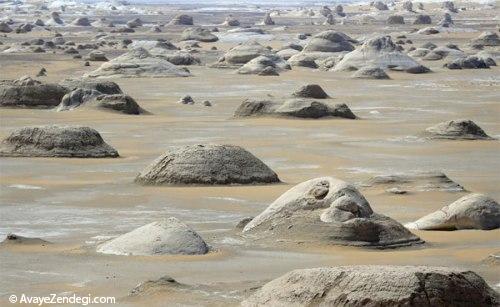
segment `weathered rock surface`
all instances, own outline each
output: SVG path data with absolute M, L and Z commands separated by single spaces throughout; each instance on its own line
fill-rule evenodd
M 470 194 L 461 198 L 449 205 L 444 207 L 437 211 L 423 217 L 414 222 L 404 225 L 408 228 L 422 230 L 452 230 L 469 229 L 492 230 L 500 227 L 500 205 L 493 199 L 482 194 Z
M 0 242 L 0 247 L 18 245 L 40 245 L 45 246 L 43 245 L 51 244 L 51 242 L 38 238 L 26 237 L 11 233 L 10 232 L 2 242 Z
M 302 86 L 294 92 L 292 94 L 293 97 L 303 98 L 324 99 L 331 97 L 324 91 L 322 87 L 316 84 L 308 84 L 303 86 Z
M 176 218 L 172 217 L 148 224 L 138 228 L 109 241 L 103 243 L 98 246 L 96 252 L 107 254 L 123 255 L 146 256 L 172 254 L 184 254 L 188 255 L 205 254 L 209 251 L 209 247 L 201 237 L 196 232 Z
M 129 294 L 131 296 L 148 296 L 153 295 L 159 292 L 185 290 L 188 286 L 178 282 L 170 276 L 166 275 L 156 280 L 150 280 L 142 282 L 132 289 Z
M 476 39 L 472 40 L 471 44 L 480 44 L 484 46 L 500 46 L 500 40 L 498 34 L 493 32 L 487 31 L 489 32 L 484 32 L 480 35 Z
M 492 138 L 485 133 L 484 130 L 472 121 L 463 119 L 459 119 L 440 123 L 434 126 L 427 128 L 424 133 L 426 136 L 432 139 L 443 139 L 466 140 L 481 140 L 479 139 L 487 140 Z
M 368 202 L 360 192 L 352 185 L 332 177 L 320 177 L 299 184 L 284 193 L 267 208 L 244 227 L 243 234 L 256 240 L 267 239 L 294 242 L 347 245 L 382 248 L 405 246 L 422 243 L 421 239 L 405 229 L 402 225 L 388 217 L 373 212 Z
M 303 50 L 305 52 L 336 52 L 351 51 L 355 49 L 351 43 L 352 38 L 343 33 L 331 30 L 321 32 L 313 36 Z
M 39 126 L 37 127 L 27 127 L 19 129 L 11 133 L 0 145 L 0 156 L 7 157 L 61 157 L 92 158 L 118 157 L 118 152 L 104 141 L 97 131 L 89 127 L 71 126 Z
M 391 189 L 396 188 L 408 191 L 435 191 L 458 192 L 463 192 L 465 191 L 464 187 L 450 179 L 447 175 L 439 171 L 430 171 L 428 172 L 421 172 L 401 174 L 387 174 L 374 176 L 360 185 L 363 187 L 376 187 L 380 186 L 386 189 Z
M 417 16 L 413 23 L 414 24 L 418 25 L 423 24 L 431 24 L 432 22 L 431 16 L 427 15 L 419 14 L 421 15 L 417 15 Z
M 176 66 L 165 59 L 151 54 L 146 50 L 142 48 L 137 48 L 126 53 L 103 64 L 97 69 L 85 75 L 85 77 L 95 78 L 106 77 L 124 78 L 137 77 L 186 77 L 191 75 L 189 72 Z
M 259 56 L 251 60 L 238 69 L 236 73 L 243 74 L 261 74 L 270 69 L 277 73 L 287 70 L 291 69 L 289 64 L 283 59 L 277 55 L 270 54 L 270 55 Z
M 358 266 L 344 266 L 294 270 L 266 284 L 254 294 L 242 302 L 242 306 L 350 306 L 479 306 L 484 307 L 497 305 L 500 301 L 497 293 L 478 275 L 471 271 L 441 267 L 415 266 L 391 266 L 362 265 Z
M 449 62 L 444 65 L 446 68 L 455 70 L 456 69 L 486 69 L 490 68 L 490 64 L 495 63 L 494 67 L 496 64 L 493 59 L 489 58 L 483 58 L 475 56 L 468 56 L 466 57 L 458 58 Z
M 189 28 L 184 30 L 181 36 L 181 40 L 193 40 L 203 42 L 214 42 L 218 41 L 218 37 L 211 32 L 210 30 L 198 27 L 194 27 L 196 28 Z
M 86 17 L 79 17 L 75 19 L 71 24 L 75 26 L 83 26 L 87 27 L 92 25 L 91 24 L 90 20 Z
M 171 20 L 170 24 L 173 25 L 193 25 L 193 17 L 188 15 L 182 14 L 178 15 L 177 15 Z
M 19 79 L 11 81 L 9 80 L 0 81 L 0 107 L 15 107 L 38 108 L 44 108 L 57 106 L 62 98 L 68 91 L 68 89 L 57 84 L 42 83 L 29 77 L 23 77 Z
M 383 2 L 381 1 L 374 1 L 372 5 L 378 10 L 382 11 L 389 10 L 388 6 Z
M 275 183 L 280 181 L 274 170 L 273 171 L 259 159 L 241 147 L 232 145 L 192 145 L 190 146 L 176 147 L 168 151 L 157 159 L 140 173 L 135 180 L 138 183 L 146 185 L 185 185 L 196 184 L 204 185 L 253 184 Z
M 409 56 L 399 51 L 396 44 L 394 44 L 390 36 L 379 36 L 367 40 L 364 44 L 353 51 L 347 54 L 335 65 L 334 70 L 336 71 L 355 70 L 366 66 L 377 67 L 384 69 L 397 67 L 403 70 L 419 66 L 422 66 Z
M 368 67 L 363 67 L 356 71 L 352 76 L 353 78 L 362 79 L 390 79 L 390 78 L 384 70 L 378 67 L 374 67 L 366 66 Z
M 391 15 L 393 16 L 389 16 L 386 22 L 386 23 L 390 25 L 394 25 L 405 24 L 404 17 L 400 15 Z
M 255 41 L 250 41 L 243 43 L 232 48 L 218 61 L 220 62 L 224 62 L 230 65 L 242 65 L 248 62 L 257 57 L 265 55 L 273 55 L 272 51 L 263 46 L 259 43 Z
M 334 117 L 350 119 L 356 119 L 356 117 L 346 104 L 333 104 L 326 102 L 322 102 L 311 99 L 300 99 L 289 99 L 281 103 L 268 100 L 257 100 L 247 99 L 237 108 L 234 114 L 235 117 L 253 117 L 270 116 L 296 118 L 309 118 L 313 119 L 322 118 Z

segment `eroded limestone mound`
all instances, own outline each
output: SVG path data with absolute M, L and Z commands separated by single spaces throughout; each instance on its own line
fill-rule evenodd
M 2 242 L 0 242 L 0 247 L 10 246 L 17 245 L 40 245 L 45 246 L 43 245 L 51 244 L 51 242 L 44 240 L 40 238 L 36 238 L 21 236 L 10 232 Z
M 295 243 L 305 242 L 311 243 L 345 245 L 382 248 L 390 248 L 424 243 L 421 239 L 407 230 L 403 225 L 388 217 L 375 213 L 368 202 L 360 192 L 352 185 L 332 177 L 320 177 L 299 184 L 284 193 L 267 208 L 244 227 L 243 234 L 255 240 L 264 240 L 269 239 Z
M 233 117 L 255 117 L 270 116 L 290 118 L 307 118 L 312 119 L 333 117 L 334 118 L 356 119 L 356 117 L 346 104 L 336 104 L 310 99 L 296 98 L 298 99 L 288 99 L 283 102 L 279 102 L 268 100 L 260 100 L 246 99 L 236 110 Z
M 294 270 L 268 283 L 240 304 L 245 307 L 256 306 L 403 306 L 497 306 L 500 301 L 498 294 L 478 275 L 471 271 L 443 267 L 409 266 L 358 265 L 360 266 L 344 266 Z
M 475 39 L 472 40 L 471 44 L 479 44 L 485 46 L 500 46 L 500 40 L 498 34 L 493 32 L 487 31 L 489 32 L 484 32 Z
M 89 127 L 71 126 L 58 126 L 54 125 L 50 126 L 24 127 L 13 132 L 0 144 L 0 156 L 7 157 L 61 157 L 92 158 L 118 157 L 118 152 L 104 141 L 99 133 L 95 130 Z
M 424 135 L 432 139 L 442 139 L 465 140 L 488 140 L 493 138 L 486 134 L 484 130 L 472 121 L 463 119 L 459 119 L 440 123 L 434 126 L 430 127 L 425 130 Z
M 241 65 L 245 64 L 255 58 L 260 57 L 258 56 L 273 55 L 272 51 L 263 46 L 259 43 L 255 41 L 248 41 L 232 48 L 220 59 L 219 58 L 219 63 L 225 63 L 231 65 Z
M 450 230 L 471 229 L 492 230 L 500 227 L 500 205 L 494 199 L 482 194 L 470 194 L 461 198 L 449 205 L 444 207 L 437 211 L 423 217 L 414 222 L 404 225 L 408 228 L 422 230 Z
M 218 37 L 211 32 L 210 30 L 199 27 L 194 27 L 196 28 L 189 28 L 184 30 L 181 36 L 181 40 L 185 41 L 188 40 L 193 40 L 203 42 L 214 42 L 218 41 Z
M 367 40 L 364 44 L 353 51 L 347 54 L 335 65 L 334 70 L 337 71 L 343 71 L 356 70 L 366 66 L 373 67 L 377 67 L 382 69 L 393 68 L 397 68 L 403 70 L 421 66 L 420 64 L 407 55 L 398 50 L 397 45 L 392 40 L 390 36 L 379 36 Z
M 259 74 L 261 75 L 267 73 L 265 72 L 271 70 L 277 73 L 291 69 L 289 64 L 283 59 L 280 56 L 272 54 L 267 55 L 259 56 L 251 60 L 238 69 L 236 73 L 243 74 Z
M 169 24 L 172 25 L 192 25 L 194 24 L 193 19 L 193 17 L 188 15 L 182 14 L 178 14 L 180 15 L 177 15 L 171 20 Z
M 400 174 L 386 174 L 374 176 L 360 185 L 363 187 L 381 187 L 386 189 L 386 191 L 397 189 L 401 191 L 414 192 L 433 191 L 462 192 L 466 191 L 463 186 L 449 178 L 447 175 L 439 171 L 429 171 L 425 172 L 420 172 Z
M 276 173 L 260 160 L 252 154 L 241 147 L 232 145 L 193 145 L 189 146 L 175 147 L 168 151 L 143 170 L 135 179 L 136 183 L 147 185 L 191 185 L 195 184 L 202 185 L 255 184 L 266 184 L 280 182 Z
M 356 71 L 352 76 L 352 78 L 361 79 L 390 79 L 390 78 L 384 70 L 378 67 L 374 67 L 366 66 L 368 67 L 363 67 Z
M 336 52 L 351 51 L 355 49 L 351 43 L 353 41 L 350 37 L 343 33 L 334 31 L 333 30 L 329 30 L 316 34 L 312 38 L 304 48 L 304 52 Z
M 85 77 L 94 78 L 112 78 L 149 77 L 187 77 L 191 75 L 188 71 L 176 66 L 165 59 L 151 54 L 145 48 L 137 48 L 126 53 L 103 64 L 97 69 L 86 74 Z
M 188 255 L 205 254 L 209 251 L 209 247 L 201 237 L 196 232 L 176 218 L 172 217 L 145 225 L 109 241 L 103 243 L 98 246 L 96 250 L 97 252 L 106 254 L 146 256 L 172 254 L 184 254 Z
M 37 108 L 45 108 L 57 106 L 62 98 L 68 91 L 68 89 L 57 84 L 43 83 L 28 77 L 23 77 L 17 80 L 8 80 L 0 81 L 0 107 L 14 107 Z
M 293 97 L 305 98 L 324 99 L 329 98 L 329 95 L 324 91 L 322 87 L 316 84 L 309 84 L 302 86 L 293 93 L 292 94 Z

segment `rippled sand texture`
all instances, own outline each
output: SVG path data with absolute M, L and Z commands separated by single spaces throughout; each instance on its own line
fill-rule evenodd
M 84 295 L 115 295 L 123 305 L 134 306 L 176 304 L 235 305 L 249 294 L 250 289 L 293 269 L 343 264 L 397 264 L 458 266 L 473 269 L 498 291 L 500 286 L 500 267 L 482 263 L 487 256 L 500 250 L 500 231 L 414 232 L 428 243 L 418 247 L 384 251 L 332 246 L 265 246 L 242 240 L 233 226 L 244 217 L 257 215 L 281 194 L 297 183 L 319 176 L 333 176 L 349 182 L 360 183 L 375 175 L 440 170 L 470 191 L 484 193 L 500 201 L 500 143 L 496 141 L 427 141 L 419 135 L 425 128 L 443 121 L 458 118 L 472 119 L 491 136 L 500 137 L 500 68 L 478 70 L 446 70 L 442 61 L 424 62 L 435 72 L 418 75 L 388 72 L 392 80 L 361 80 L 349 78 L 351 73 L 333 72 L 296 68 L 277 77 L 238 75 L 234 71 L 195 66 L 189 68 L 194 76 L 189 78 L 121 79 L 112 80 L 153 115 L 130 116 L 87 109 L 64 112 L 28 109 L 1 109 L 0 137 L 4 138 L 14 129 L 28 125 L 71 124 L 90 126 L 100 132 L 104 139 L 120 152 L 118 159 L 86 159 L 0 158 L 0 234 L 2 238 L 9 232 L 45 239 L 55 244 L 0 247 L 0 303 L 11 293 L 47 294 L 70 291 Z M 253 153 L 276 171 L 284 183 L 269 186 L 193 187 L 147 187 L 134 184 L 136 174 L 172 145 L 219 143 L 239 145 Z M 203 256 L 125 257 L 95 254 L 91 245 L 166 216 L 176 216 L 197 230 L 216 251 Z M 339 103 L 346 103 L 361 120 L 340 120 L 232 119 L 233 112 L 244 99 L 287 95 L 304 83 L 318 83 Z M 461 192 L 419 190 L 405 195 L 391 195 L 382 187 L 360 188 L 376 212 L 389 216 L 404 224 L 449 204 L 465 194 Z M 44 81 L 58 82 L 67 77 L 77 77 L 97 68 L 97 61 L 87 68 L 69 55 L 39 54 L 0 54 L 1 79 L 14 79 L 24 75 L 34 76 L 43 65 L 49 73 Z M 168 291 L 145 297 L 127 297 L 128 292 L 140 282 L 169 274 L 179 282 L 196 286 L 190 291 Z M 500 11 L 467 10 L 456 17 L 464 27 L 480 31 L 496 29 L 490 20 Z M 293 24 L 293 19 L 275 20 L 290 24 L 289 28 L 270 32 L 268 44 L 277 48 L 301 32 L 318 32 L 327 28 Z M 335 29 L 357 37 L 377 33 L 396 34 L 406 32 L 413 25 L 391 28 L 379 23 L 374 26 L 354 25 L 336 25 Z M 416 47 L 428 41 L 443 44 L 450 42 L 463 46 L 481 32 L 457 32 L 412 38 Z M 207 13 L 190 11 L 198 24 L 220 23 L 228 12 Z M 178 39 L 179 31 L 165 29 L 163 33 L 153 34 L 144 29 L 127 37 Z M 209 100 L 214 104 L 212 108 L 177 104 L 180 97 L 188 93 L 197 101 Z M 78 43 L 93 37 L 96 31 L 79 34 L 69 31 L 64 36 Z M 216 46 L 223 52 L 236 43 L 223 40 L 215 43 L 202 43 L 204 49 Z M 37 37 L 35 33 L 0 38 L 3 43 Z M 140 16 L 147 20 L 167 20 L 177 12 L 167 7 L 165 16 Z M 240 19 L 260 19 L 263 13 L 236 13 Z M 112 58 L 122 50 L 104 51 Z M 213 63 L 215 57 L 203 61 Z

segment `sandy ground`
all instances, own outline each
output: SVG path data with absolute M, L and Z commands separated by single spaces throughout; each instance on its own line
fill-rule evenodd
M 443 62 L 424 62 L 435 72 L 418 76 L 390 71 L 391 80 L 350 80 L 350 73 L 338 73 L 298 68 L 274 78 L 234 74 L 233 70 L 214 69 L 203 66 L 189 67 L 194 76 L 189 78 L 125 79 L 112 80 L 153 115 L 130 116 L 87 109 L 66 112 L 26 109 L 1 109 L 0 139 L 22 126 L 49 124 L 75 124 L 93 127 L 121 154 L 119 159 L 72 159 L 4 158 L 0 159 L 0 236 L 10 232 L 46 239 L 54 244 L 0 246 L 0 305 L 12 294 L 45 295 L 49 293 L 69 293 L 115 296 L 123 306 L 208 305 L 235 305 L 259 285 L 293 269 L 346 264 L 397 264 L 457 266 L 474 270 L 498 290 L 500 286 L 500 268 L 481 263 L 487 256 L 500 250 L 500 231 L 414 232 L 428 243 L 418 247 L 384 251 L 334 246 L 286 245 L 262 246 L 243 240 L 233 226 L 242 218 L 255 215 L 293 185 L 314 177 L 329 175 L 357 184 L 379 174 L 440 170 L 470 191 L 484 193 L 500 201 L 499 141 L 428 141 L 419 136 L 425 128 L 442 121 L 459 118 L 473 119 L 491 136 L 500 137 L 500 69 L 452 71 L 442 68 Z M 283 183 L 269 186 L 192 187 L 144 187 L 133 184 L 135 175 L 170 146 L 209 142 L 241 145 L 260 158 L 277 172 Z M 120 234 L 160 218 L 174 215 L 190 225 L 206 239 L 215 251 L 203 256 L 127 257 L 95 254 L 93 246 L 101 239 Z M 304 83 L 318 83 L 338 102 L 347 103 L 360 120 L 338 120 L 232 119 L 233 112 L 245 98 L 284 97 Z M 375 211 L 389 216 L 405 224 L 452 202 L 465 194 L 460 192 L 418 191 L 403 195 L 388 194 L 381 188 L 361 188 Z M 0 54 L 1 80 L 34 74 L 43 66 L 49 71 L 44 81 L 58 82 L 67 77 L 77 77 L 98 67 L 99 62 L 85 68 L 81 61 L 62 54 Z M 147 296 L 127 297 L 129 291 L 140 282 L 168 275 L 189 286 L 188 290 L 167 290 Z M 442 44 L 450 42 L 463 46 L 480 32 L 441 33 L 435 36 L 409 36 L 417 47 L 428 40 Z M 355 37 L 372 33 L 406 33 L 413 25 L 390 29 L 381 23 L 371 27 L 348 24 L 334 27 Z M 318 32 L 327 28 L 292 24 L 266 43 L 278 47 L 301 31 Z M 497 13 L 472 11 L 458 15 L 464 25 L 483 19 L 470 27 L 480 31 L 494 27 L 488 20 Z M 173 29 L 159 34 L 140 32 L 128 37 L 177 39 L 179 32 Z M 210 100 L 214 107 L 188 106 L 175 103 L 187 93 L 197 101 Z M 41 34 L 31 33 L 0 38 L 4 42 L 23 41 Z M 215 45 L 221 52 L 236 44 L 230 41 L 202 45 L 206 50 Z M 224 12 L 205 15 L 207 25 L 223 18 Z M 76 42 L 84 41 L 96 33 L 76 34 L 68 33 Z M 107 54 L 120 54 L 121 50 L 109 50 Z M 160 17 L 167 21 L 173 14 Z M 283 17 L 282 23 L 293 23 Z

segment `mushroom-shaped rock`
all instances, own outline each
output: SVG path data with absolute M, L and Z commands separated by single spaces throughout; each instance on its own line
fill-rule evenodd
M 378 67 L 373 67 L 367 66 L 361 68 L 355 72 L 352 76 L 353 78 L 362 79 L 390 79 L 390 78 L 384 70 Z
M 424 133 L 426 136 L 432 139 L 451 139 L 460 140 L 458 139 L 467 140 L 479 140 L 483 139 L 487 140 L 492 138 L 485 133 L 485 131 L 472 121 L 463 119 L 456 120 L 452 120 L 440 123 L 434 126 L 427 128 Z
M 0 156 L 7 157 L 61 157 L 92 158 L 118 157 L 118 152 L 104 141 L 99 133 L 95 130 L 89 127 L 71 126 L 55 126 L 24 127 L 13 132 L 0 144 Z
M 99 245 L 95 251 L 106 254 L 125 255 L 150 256 L 155 255 L 178 254 L 194 255 L 199 254 L 206 254 L 209 250 L 207 245 L 200 235 L 176 218 L 172 217 L 148 224 Z
M 487 31 L 489 32 L 484 32 L 471 42 L 471 44 L 479 44 L 485 46 L 500 46 L 500 40 L 498 34 L 493 32 Z
M 334 70 L 337 71 L 346 71 L 359 69 L 366 66 L 377 67 L 384 69 L 397 67 L 403 70 L 414 67 L 420 66 L 420 64 L 407 55 L 398 50 L 397 45 L 394 44 L 390 36 L 379 36 L 367 40 L 364 44 L 353 51 L 347 54 L 335 65 Z
M 351 43 L 352 39 L 344 33 L 338 32 L 331 30 L 327 31 L 321 32 L 313 36 L 312 38 L 304 48 L 304 52 L 337 52 L 350 51 L 355 50 Z
M 198 27 L 194 27 L 196 28 L 189 28 L 184 30 L 181 37 L 181 40 L 193 40 L 203 42 L 214 42 L 218 41 L 218 37 L 213 34 L 212 34 L 210 30 Z
M 422 230 L 452 230 L 469 229 L 492 230 L 500 227 L 500 205 L 493 199 L 482 194 L 469 194 L 459 199 L 451 204 L 421 218 L 414 222 L 404 225 L 408 228 Z
M 188 15 L 182 14 L 178 15 L 176 15 L 170 22 L 171 25 L 193 25 L 193 17 Z
M 80 18 L 75 19 L 71 24 L 75 26 L 91 26 L 91 23 L 87 17 L 78 17 Z
M 283 59 L 277 55 L 270 54 L 268 55 L 259 56 L 255 58 L 248 62 L 236 71 L 240 74 L 261 74 L 264 70 L 268 70 L 270 67 L 274 71 L 278 73 L 282 71 L 290 69 L 290 65 Z
M 175 147 L 168 151 L 157 159 L 137 176 L 135 182 L 146 185 L 175 185 L 198 184 L 204 185 L 253 184 L 266 184 L 279 182 L 279 179 L 275 172 L 255 156 L 241 147 L 232 145 L 190 145 L 192 146 Z
M 42 83 L 29 77 L 24 77 L 13 81 L 0 81 L 0 107 L 17 107 L 40 108 L 44 108 L 57 106 L 62 98 L 68 91 L 68 89 L 57 84 Z
M 246 225 L 243 230 L 244 234 L 257 240 L 262 239 L 282 240 L 294 242 L 301 242 L 346 245 L 382 248 L 405 246 L 422 243 L 420 238 L 408 231 L 404 226 L 388 217 L 374 213 L 365 197 L 352 185 L 332 177 L 320 177 L 298 184 L 283 194 L 266 209 Z
M 337 118 L 356 119 L 356 117 L 346 104 L 332 104 L 325 102 L 316 101 L 311 99 L 289 99 L 282 103 L 266 100 L 255 100 L 247 99 L 237 108 L 234 114 L 234 117 L 257 117 L 270 116 L 290 118 L 308 118 L 313 119 L 331 117 Z
M 308 84 L 302 86 L 294 92 L 293 91 L 292 96 L 296 97 L 305 98 L 324 99 L 329 98 L 329 95 L 324 91 L 322 87 L 316 84 Z
M 326 267 L 294 270 L 269 282 L 240 304 L 245 307 L 270 306 L 282 307 L 287 306 L 479 306 L 483 307 L 499 305 L 500 299 L 498 295 L 479 275 L 471 271 L 443 267 L 413 266 L 360 265 L 354 266 Z
M 124 78 L 133 77 L 186 77 L 191 75 L 189 72 L 181 68 L 179 68 L 165 59 L 151 54 L 143 48 L 137 48 L 126 53 L 103 64 L 97 69 L 84 75 L 91 78 L 106 77 L 120 77 Z

